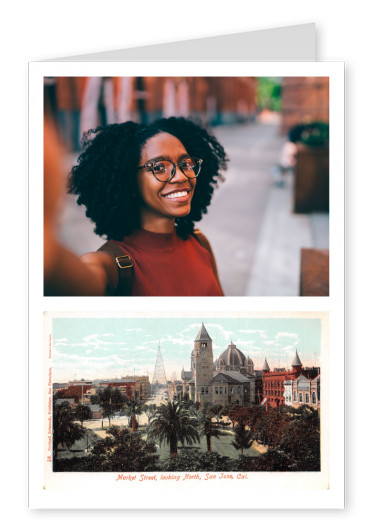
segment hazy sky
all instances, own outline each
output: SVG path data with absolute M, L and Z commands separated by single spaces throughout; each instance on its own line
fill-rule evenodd
M 53 318 L 52 343 L 54 382 L 64 382 L 75 379 L 117 378 L 128 375 L 148 375 L 152 379 L 157 351 L 160 343 L 167 378 L 178 377 L 183 366 L 186 370 L 190 370 L 190 355 L 193 348 L 194 340 L 202 324 L 201 320 L 190 318 L 156 318 L 152 319 L 138 318 Z M 272 318 L 206 318 L 204 324 L 213 342 L 214 361 L 223 352 L 231 341 L 247 356 L 252 358 L 256 369 L 261 367 L 266 356 L 271 368 L 278 367 L 290 368 L 293 357 L 297 348 L 303 366 L 320 365 L 321 319 Z

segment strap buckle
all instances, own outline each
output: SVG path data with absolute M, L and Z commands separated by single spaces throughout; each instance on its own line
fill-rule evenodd
M 120 269 L 124 269 L 133 267 L 133 262 L 130 256 L 128 255 L 123 255 L 115 258 L 117 264 Z M 120 259 L 126 259 L 125 264 L 127 265 L 121 265 Z

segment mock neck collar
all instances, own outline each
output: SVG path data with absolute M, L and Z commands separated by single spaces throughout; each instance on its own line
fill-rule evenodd
M 135 231 L 129 236 L 127 236 L 123 241 L 131 241 L 133 245 L 139 248 L 144 250 L 156 252 L 161 251 L 161 252 L 171 250 L 174 246 L 178 237 L 175 229 L 169 233 L 160 233 L 152 232 L 141 228 Z

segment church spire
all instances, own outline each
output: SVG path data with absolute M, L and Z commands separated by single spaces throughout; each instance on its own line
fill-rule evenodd
M 209 341 L 207 340 L 212 341 L 204 325 L 204 323 L 203 322 L 200 330 L 197 335 L 195 339 L 195 341 L 202 341 L 204 340 Z

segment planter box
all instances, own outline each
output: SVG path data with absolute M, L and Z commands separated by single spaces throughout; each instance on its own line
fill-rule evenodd
M 297 144 L 297 150 L 294 185 L 294 212 L 299 213 L 322 212 L 329 212 L 329 147 L 312 147 L 301 144 Z
M 302 248 L 301 251 L 301 264 L 300 287 L 300 296 L 329 296 L 329 250 L 309 249 Z

